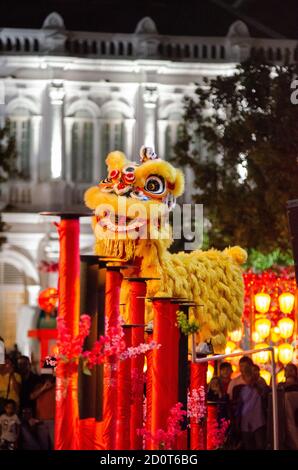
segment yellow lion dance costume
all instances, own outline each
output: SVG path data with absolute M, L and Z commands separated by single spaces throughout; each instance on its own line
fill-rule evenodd
M 169 163 L 158 158 L 151 148 L 142 147 L 140 153 L 140 164 L 128 160 L 122 152 L 114 151 L 107 156 L 108 177 L 95 186 L 88 189 L 85 194 L 85 203 L 94 213 L 92 224 L 96 239 L 95 249 L 96 255 L 116 257 L 136 264 L 138 276 L 159 278 L 147 282 L 147 296 L 170 296 L 192 300 L 204 307 L 194 308 L 193 313 L 198 320 L 200 341 L 211 339 L 215 350 L 220 351 L 224 348 L 228 333 L 240 327 L 243 308 L 244 291 L 241 265 L 246 261 L 246 252 L 237 246 L 220 251 L 213 249 L 207 251 L 197 250 L 190 253 L 181 252 L 176 254 L 169 253 L 168 248 L 173 241 L 167 216 L 173 207 L 176 199 L 184 192 L 184 174 Z M 121 289 L 122 302 L 128 302 L 128 282 L 123 281 Z M 147 305 L 147 320 L 151 319 L 150 314 L 150 305 Z

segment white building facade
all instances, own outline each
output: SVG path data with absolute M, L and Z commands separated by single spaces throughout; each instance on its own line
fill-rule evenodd
M 123 150 L 132 159 L 138 159 L 138 150 L 143 143 L 154 148 L 161 157 L 170 158 L 179 133 L 183 111 L 183 97 L 193 93 L 196 84 L 206 77 L 231 74 L 237 63 L 257 51 L 270 60 L 281 62 L 286 58 L 291 62 L 298 59 L 298 49 L 296 40 L 252 38 L 244 22 L 237 21 L 231 25 L 225 37 L 163 36 L 158 33 L 154 21 L 147 17 L 138 22 L 134 34 L 99 33 L 66 31 L 62 16 L 52 12 L 45 20 L 41 29 L 19 29 L 3 28 L 0 32 L 0 83 L 3 102 L 0 106 L 2 126 L 6 118 L 10 119 L 10 131 L 16 138 L 18 157 L 17 162 L 21 178 L 2 184 L 0 196 L 2 220 L 10 226 L 4 234 L 6 241 L 0 252 L 0 332 L 9 347 L 17 340 L 25 353 L 31 352 L 24 345 L 29 314 L 24 312 L 24 305 L 35 306 L 39 288 L 56 284 L 56 275 L 38 272 L 39 262 L 58 260 L 58 244 L 56 230 L 49 220 L 38 213 L 46 210 L 83 209 L 83 191 L 106 175 L 104 160 L 108 152 L 115 149 Z M 82 221 L 81 249 L 85 252 L 92 252 L 93 237 L 87 220 Z M 34 313 L 30 321 L 34 327 Z

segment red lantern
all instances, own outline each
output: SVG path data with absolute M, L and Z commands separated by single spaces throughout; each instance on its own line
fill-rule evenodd
M 58 301 L 58 292 L 56 288 L 49 287 L 51 288 L 47 288 L 40 292 L 38 299 L 38 303 L 40 308 L 47 313 L 51 313 L 57 305 Z

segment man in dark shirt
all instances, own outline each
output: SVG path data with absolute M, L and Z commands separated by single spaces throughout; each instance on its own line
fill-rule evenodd
M 34 416 L 35 410 L 35 400 L 30 400 L 30 395 L 33 391 L 36 386 L 39 382 L 39 376 L 31 371 L 31 364 L 29 358 L 26 356 L 21 356 L 18 360 L 18 370 L 21 376 L 22 380 L 20 395 L 20 408 L 21 412 L 24 408 L 30 408 Z

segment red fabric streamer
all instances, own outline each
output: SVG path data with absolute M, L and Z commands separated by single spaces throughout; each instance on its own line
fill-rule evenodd
M 152 372 L 153 354 L 153 350 L 151 350 L 146 353 L 147 364 L 146 379 L 146 428 L 148 432 L 151 432 L 151 423 L 152 401 Z M 151 332 L 146 334 L 146 343 L 148 343 L 152 341 L 152 337 L 153 335 Z M 150 449 L 150 443 L 148 439 L 147 439 L 145 447 L 146 449 Z
M 183 430 L 179 436 L 177 438 L 176 450 L 188 450 L 188 439 L 187 430 Z
M 58 292 L 59 296 L 59 305 L 58 316 L 64 319 L 67 327 L 72 335 L 78 334 L 79 315 L 80 293 L 80 268 L 79 245 L 79 219 L 62 219 L 58 226 L 58 230 L 60 241 L 59 278 Z M 56 403 L 55 426 L 55 450 L 74 450 L 79 448 L 78 441 L 79 437 L 78 426 L 78 404 L 77 373 L 72 374 L 71 377 L 67 376 L 66 370 L 62 364 L 57 367 L 56 376 Z
M 127 358 L 119 363 L 118 381 L 117 388 L 117 413 L 116 436 L 116 450 L 130 450 L 130 424 L 131 402 L 131 359 Z M 132 327 L 124 327 L 124 339 L 127 348 L 131 346 L 132 331 Z
M 95 421 L 95 418 L 89 418 L 85 419 L 79 420 L 80 440 L 80 450 L 104 450 L 102 443 L 102 437 L 101 439 L 102 431 L 102 422 Z
M 206 450 L 207 446 L 207 436 L 206 419 L 201 423 L 197 423 L 195 418 L 191 418 L 190 423 L 190 429 L 191 427 L 190 436 L 190 450 Z M 202 385 L 206 391 L 207 384 L 207 380 L 206 382 L 207 374 L 207 363 L 191 363 L 191 371 L 190 394 L 194 390 L 198 390 Z
M 208 432 L 211 430 L 211 426 L 217 419 L 217 406 L 213 404 L 213 405 L 208 404 L 210 405 L 207 405 L 207 450 L 214 450 L 215 448 L 214 442 L 214 438 L 211 433 Z
M 134 450 L 139 450 L 143 448 L 142 437 L 138 435 L 137 430 L 143 428 L 143 391 L 144 385 L 143 378 L 144 356 L 143 354 L 131 359 L 131 367 L 132 385 L 133 389 L 131 409 L 130 428 L 130 448 Z M 143 325 L 145 320 L 144 315 L 145 303 L 143 298 L 137 298 L 146 296 L 146 281 L 130 281 L 130 324 Z M 140 327 L 136 327 L 132 329 L 132 346 L 135 347 L 144 342 L 144 328 Z
M 158 429 L 166 430 L 170 410 L 178 401 L 178 362 L 179 332 L 176 323 L 176 313 L 177 307 L 168 300 L 153 300 L 154 322 L 153 340 L 162 347 L 153 350 L 152 367 L 152 399 L 151 422 L 151 432 L 153 436 Z M 151 443 L 151 449 L 155 449 L 156 445 Z
M 104 367 L 104 413 L 103 433 L 102 437 L 105 450 L 115 450 L 116 446 L 116 433 L 117 411 L 117 378 L 118 359 L 112 356 L 108 358 L 108 360 Z M 122 276 L 120 272 L 112 268 L 107 270 L 106 277 L 105 306 L 105 312 L 107 331 L 108 333 L 108 328 L 118 326 L 120 315 L 119 309 L 121 284 L 122 280 Z

